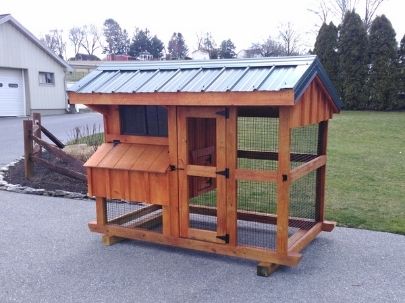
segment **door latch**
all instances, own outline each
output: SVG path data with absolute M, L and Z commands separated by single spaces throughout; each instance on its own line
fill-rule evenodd
M 229 177 L 229 170 L 228 168 L 224 168 L 226 169 L 222 171 L 217 171 L 216 174 L 219 175 L 226 176 L 224 177 L 228 179 Z

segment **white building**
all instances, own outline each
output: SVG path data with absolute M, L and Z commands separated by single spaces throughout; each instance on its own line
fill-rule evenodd
M 191 55 L 192 60 L 208 60 L 210 59 L 209 54 L 209 52 L 204 50 L 196 49 L 198 50 L 193 51 Z
M 65 74 L 66 70 L 70 69 L 69 65 L 47 48 L 32 34 L 10 15 L 0 15 L 0 116 L 22 116 L 29 115 L 33 112 L 39 112 L 43 114 L 53 114 L 64 113 L 67 107 L 67 101 L 65 89 Z

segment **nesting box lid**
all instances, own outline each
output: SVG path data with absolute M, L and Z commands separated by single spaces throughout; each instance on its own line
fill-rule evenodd
M 166 146 L 121 143 L 117 144 L 109 143 L 103 143 L 84 165 L 85 167 L 96 168 L 117 169 L 121 170 L 140 171 L 158 173 L 165 173 L 169 166 L 169 160 L 168 147 Z

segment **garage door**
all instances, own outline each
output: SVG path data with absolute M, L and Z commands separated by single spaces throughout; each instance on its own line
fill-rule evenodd
M 22 70 L 15 69 L 8 69 L 0 68 L 0 116 L 20 116 L 25 115 L 24 102 L 24 85 L 23 81 Z

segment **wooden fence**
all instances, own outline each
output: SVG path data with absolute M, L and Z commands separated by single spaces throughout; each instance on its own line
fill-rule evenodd
M 41 165 L 56 172 L 70 177 L 76 179 L 86 181 L 86 175 L 80 172 L 83 166 L 83 162 L 69 155 L 63 151 L 64 145 L 61 141 L 42 125 L 41 120 L 41 115 L 38 113 L 33 113 L 32 119 L 24 120 L 23 123 L 24 147 L 24 155 L 25 177 L 29 179 L 33 177 L 34 173 L 33 169 L 34 164 Z M 43 157 L 43 149 L 55 157 L 69 164 L 66 166 L 62 166 L 54 163 L 48 160 Z M 46 142 L 42 139 L 42 134 L 43 134 L 54 144 Z

